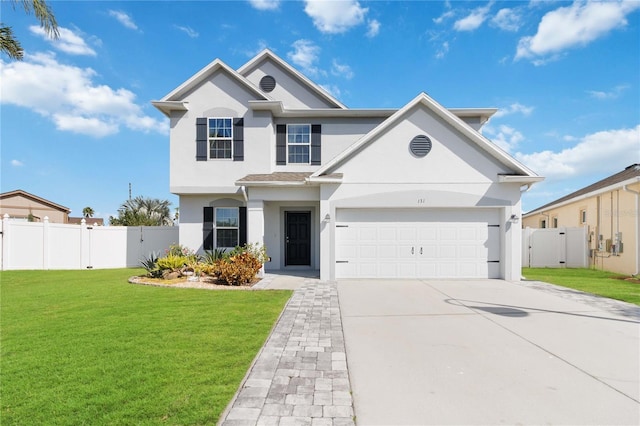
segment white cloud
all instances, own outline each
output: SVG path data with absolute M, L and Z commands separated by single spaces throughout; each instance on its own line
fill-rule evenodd
M 486 5 L 475 9 L 467 16 L 458 20 L 454 24 L 454 29 L 457 31 L 472 31 L 480 27 L 487 18 L 492 5 L 492 1 Z
M 513 32 L 518 31 L 522 23 L 520 14 L 514 9 L 504 8 L 499 10 L 497 14 L 492 18 L 491 23 L 501 29 L 507 31 L 511 31 Z
M 448 53 L 449 49 L 449 43 L 450 42 L 446 41 L 442 43 L 441 48 L 437 51 L 435 56 L 437 59 L 441 59 L 442 58 Z
M 608 91 L 596 91 L 590 90 L 586 92 L 592 97 L 601 100 L 618 98 L 622 93 L 631 86 L 624 84 L 626 85 L 619 85 Z
M 135 93 L 123 88 L 113 89 L 106 85 L 100 85 L 93 81 L 97 74 L 94 70 L 60 63 L 53 54 L 38 53 L 34 55 L 25 55 L 25 60 L 6 63 L 0 60 L 0 89 L 2 93 L 2 102 L 28 108 L 53 121 L 59 130 L 99 137 L 117 133 L 121 126 L 137 131 L 168 133 L 168 124 L 164 121 L 155 119 L 144 114 L 142 107 L 135 103 Z
M 606 34 L 613 29 L 623 27 L 627 25 L 626 15 L 640 7 L 640 2 L 634 0 L 619 2 L 587 2 L 576 0 L 572 5 L 558 8 L 544 15 L 538 26 L 537 33 L 533 36 L 522 37 L 519 41 L 515 59 L 526 58 L 532 59 L 537 66 L 546 62 L 543 58 L 548 56 L 552 59 L 556 58 L 558 54 L 567 49 L 577 46 L 583 46 Z
M 518 146 L 520 142 L 524 140 L 522 133 L 511 127 L 506 125 L 501 125 L 496 129 L 489 125 L 486 125 L 482 132 L 489 136 L 492 141 L 505 151 L 511 152 Z
M 278 9 L 280 4 L 280 0 L 249 0 L 249 3 L 255 8 L 259 10 L 274 10 Z
M 190 27 L 186 26 L 184 26 L 174 25 L 175 28 L 183 32 L 192 38 L 197 38 L 199 37 L 199 33 Z
M 335 98 L 339 99 L 341 92 L 337 85 L 327 84 L 325 85 L 321 85 L 319 86 Z
M 53 39 L 49 37 L 44 29 L 39 26 L 34 25 L 29 27 L 29 30 L 34 34 L 41 37 L 46 40 L 55 48 L 66 53 L 76 55 L 83 55 L 96 56 L 96 52 L 90 47 L 86 43 L 83 39 L 68 28 L 60 27 L 58 28 L 59 34 L 59 39 Z
M 337 60 L 333 59 L 332 64 L 331 73 L 336 76 L 340 76 L 349 79 L 353 78 L 354 74 L 350 66 L 345 64 L 340 64 Z
M 304 10 L 312 19 L 315 27 L 321 32 L 334 34 L 343 33 L 353 27 L 361 24 L 369 8 L 363 8 L 357 0 L 338 0 L 334 1 L 318 0 L 305 0 L 306 5 Z
M 110 10 L 109 9 L 108 14 L 113 17 L 124 26 L 129 29 L 138 30 L 138 27 L 130 16 L 126 13 L 122 11 Z
M 515 157 L 537 173 L 551 179 L 557 179 L 584 176 L 595 173 L 606 173 L 613 169 L 621 169 L 631 163 L 640 161 L 640 124 L 634 128 L 602 131 L 584 136 L 575 146 L 556 152 L 549 150 L 528 154 L 516 153 Z
M 525 116 L 530 115 L 533 111 L 535 107 L 526 106 L 516 102 L 517 103 L 513 103 L 507 107 L 499 109 L 493 116 L 493 118 L 499 118 L 508 115 L 512 114 L 519 113 Z
M 444 21 L 453 17 L 454 15 L 455 17 L 455 12 L 452 10 L 448 10 L 438 17 L 433 19 L 433 22 L 436 24 L 440 24 L 444 22 Z
M 16 159 L 12 159 L 14 160 L 11 160 L 11 165 L 15 167 L 20 167 L 24 166 L 24 163 L 21 161 Z
M 372 38 L 378 35 L 380 30 L 381 25 L 379 21 L 378 21 L 374 19 L 368 22 L 368 30 L 366 34 L 367 37 Z
M 302 68 L 303 71 L 309 75 L 316 76 L 321 72 L 315 65 L 318 60 L 318 56 L 321 50 L 319 46 L 315 45 L 312 41 L 304 39 L 300 39 L 291 44 L 294 50 L 288 53 L 287 55 L 292 62 Z

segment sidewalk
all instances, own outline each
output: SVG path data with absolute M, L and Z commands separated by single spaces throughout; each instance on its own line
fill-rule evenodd
M 292 296 L 268 340 L 257 357 L 239 391 L 221 417 L 219 424 L 224 426 L 245 425 L 267 425 L 354 426 L 352 402 L 337 289 L 337 284 L 301 277 L 269 276 L 264 288 L 272 288 L 279 283 L 291 288 L 299 287 Z

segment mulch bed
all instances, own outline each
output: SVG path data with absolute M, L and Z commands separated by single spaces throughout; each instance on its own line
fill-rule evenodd
M 155 286 L 162 287 L 185 288 L 192 288 L 214 290 L 252 290 L 253 286 L 260 281 L 260 278 L 255 278 L 252 282 L 245 285 L 237 286 L 229 285 L 213 277 L 207 277 L 201 278 L 197 281 L 189 281 L 185 278 L 181 278 L 172 280 L 166 280 L 141 276 L 134 276 L 129 278 L 129 283 L 134 284 Z

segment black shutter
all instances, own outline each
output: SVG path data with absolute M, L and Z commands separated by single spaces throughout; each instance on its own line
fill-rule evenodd
M 286 165 L 286 125 L 278 124 L 276 127 L 276 165 Z
M 311 125 L 311 165 L 321 165 L 321 125 L 317 124 L 315 125 Z
M 204 207 L 203 212 L 203 250 L 212 250 L 214 245 L 213 231 L 214 227 L 214 207 Z
M 206 117 L 202 118 L 196 118 L 196 161 L 207 161 L 208 157 L 208 134 L 207 123 L 208 121 Z
M 244 161 L 244 143 L 243 130 L 244 118 L 235 118 L 233 121 L 233 161 Z
M 247 207 L 239 207 L 239 240 L 238 244 L 243 247 L 247 242 Z

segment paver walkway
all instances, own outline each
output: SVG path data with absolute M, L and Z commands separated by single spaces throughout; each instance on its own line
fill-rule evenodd
M 347 366 L 343 332 L 336 283 L 324 282 L 314 279 L 305 279 L 303 285 L 294 292 L 271 335 L 259 354 L 240 390 L 222 417 L 220 424 L 224 426 L 245 425 L 268 425 L 353 426 L 353 404 Z

